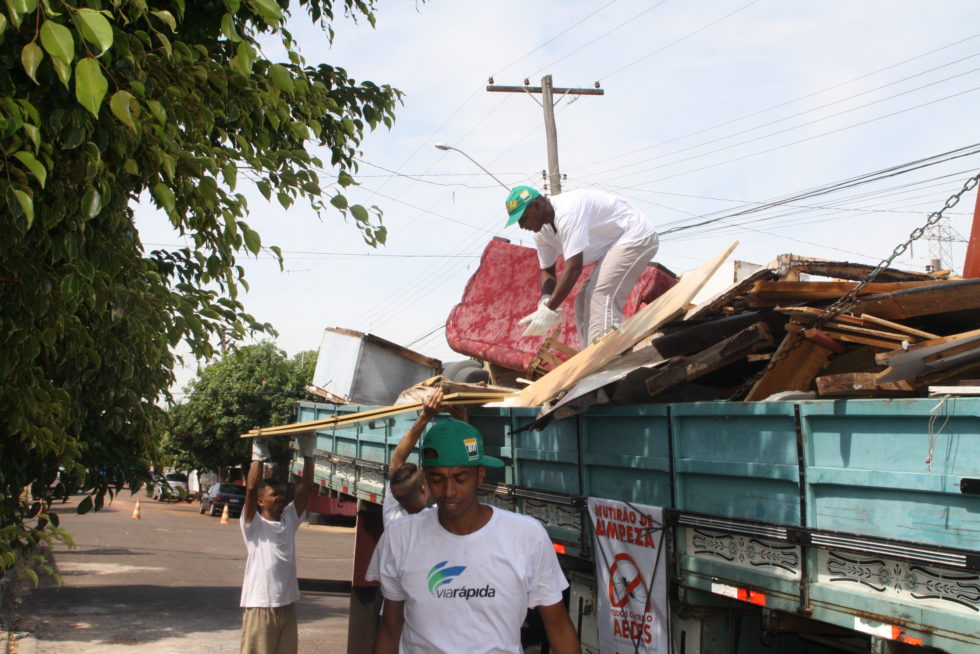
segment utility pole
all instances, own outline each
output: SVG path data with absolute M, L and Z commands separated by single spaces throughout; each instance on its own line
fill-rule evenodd
M 558 160 L 557 131 L 554 112 L 554 95 L 558 93 L 559 99 L 567 95 L 604 95 L 604 90 L 599 87 L 599 83 L 595 82 L 595 88 L 554 88 L 551 74 L 543 76 L 540 87 L 529 86 L 529 81 L 525 78 L 523 86 L 502 86 L 493 84 L 493 78 L 490 78 L 486 91 L 495 92 L 528 93 L 543 109 L 547 143 L 548 169 L 547 173 L 549 188 L 553 196 L 561 193 L 561 177 Z M 540 102 L 533 96 L 538 92 L 543 96 Z

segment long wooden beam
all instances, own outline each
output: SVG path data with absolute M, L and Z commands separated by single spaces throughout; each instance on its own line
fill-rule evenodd
M 318 420 L 271 427 L 254 429 L 241 435 L 241 438 L 252 438 L 262 436 L 288 436 L 312 432 L 335 426 L 352 424 L 420 410 L 423 406 L 423 402 L 408 403 L 359 412 L 355 412 Z M 455 393 L 445 396 L 442 404 L 449 406 L 481 404 L 506 398 L 508 393 L 489 393 Z

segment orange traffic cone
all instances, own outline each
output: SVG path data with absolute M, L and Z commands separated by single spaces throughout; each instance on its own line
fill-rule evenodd
M 137 498 L 131 517 L 133 520 L 137 520 L 141 519 L 141 507 L 140 500 Z
M 224 525 L 225 524 L 229 524 L 229 515 L 230 517 L 229 510 L 227 502 L 224 506 L 220 520 L 220 524 Z

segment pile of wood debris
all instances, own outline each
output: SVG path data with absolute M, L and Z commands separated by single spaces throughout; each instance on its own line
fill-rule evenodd
M 786 391 L 809 391 L 822 398 L 853 397 L 905 397 L 926 395 L 931 384 L 956 385 L 980 378 L 980 297 L 980 279 L 950 279 L 948 271 L 930 274 L 884 269 L 861 292 L 848 310 L 827 320 L 825 308 L 859 284 L 872 270 L 871 266 L 815 260 L 784 255 L 688 312 L 684 319 L 666 324 L 643 352 L 645 368 L 623 378 L 618 387 L 606 389 L 612 403 L 658 402 L 724 399 L 758 401 Z M 801 275 L 819 276 L 821 280 L 800 281 Z

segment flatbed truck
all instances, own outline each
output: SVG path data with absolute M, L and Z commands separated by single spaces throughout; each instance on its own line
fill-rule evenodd
M 476 407 L 469 410 L 471 422 L 484 434 L 487 452 L 506 460 L 506 467 L 489 473 L 480 493 L 483 502 L 538 518 L 548 531 L 571 585 L 566 600 L 585 652 L 598 652 L 596 616 L 597 594 L 591 527 L 585 499 L 592 497 L 663 507 L 668 547 L 668 593 L 671 610 L 670 651 L 676 654 L 728 654 L 864 652 L 887 653 L 936 651 L 957 654 L 980 653 L 980 397 L 717 402 L 598 407 L 532 430 L 537 410 Z M 357 542 L 352 582 L 349 652 L 369 651 L 377 613 L 377 589 L 362 576 L 381 530 L 380 510 L 390 453 L 416 417 L 408 413 L 318 431 L 316 481 L 324 495 L 357 501 Z M 302 402 L 298 407 L 298 423 L 375 408 Z

